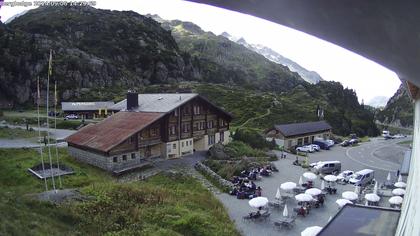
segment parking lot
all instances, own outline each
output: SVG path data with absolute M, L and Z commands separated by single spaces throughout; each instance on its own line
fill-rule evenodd
M 382 138 L 374 138 L 370 142 L 362 143 L 358 146 L 352 147 L 341 147 L 337 145 L 330 150 L 313 153 L 308 155 L 308 161 L 313 162 L 331 160 L 339 160 L 342 164 L 342 170 L 352 170 L 356 171 L 367 168 L 375 170 L 375 179 L 380 183 L 384 182 L 389 171 L 394 179 L 396 172 L 400 167 L 400 163 L 404 152 L 408 148 L 397 145 L 398 142 L 409 140 L 410 138 L 390 140 L 385 140 Z M 238 229 L 245 235 L 300 235 L 301 231 L 308 227 L 317 225 L 323 227 L 327 223 L 329 218 L 335 215 L 339 209 L 335 201 L 341 197 L 341 193 L 345 191 L 353 191 L 355 187 L 349 184 L 345 185 L 337 184 L 337 195 L 327 195 L 324 206 L 316 209 L 312 209 L 306 217 L 298 217 L 292 229 L 279 229 L 275 228 L 273 223 L 276 219 L 281 217 L 283 209 L 271 209 L 271 215 L 269 220 L 260 222 L 251 222 L 242 220 L 242 217 L 255 210 L 248 205 L 248 200 L 239 200 L 234 197 L 227 194 L 216 195 L 226 207 L 232 219 L 234 219 Z M 255 183 L 263 188 L 262 195 L 271 201 L 273 200 L 277 189 L 281 183 L 289 181 L 298 183 L 300 176 L 308 170 L 291 164 L 297 156 L 288 154 L 286 159 L 281 159 L 274 162 L 280 172 L 275 172 L 270 176 L 263 179 Z M 293 207 L 298 206 L 293 197 L 287 201 L 289 214 L 293 212 Z M 389 206 L 386 198 L 381 200 L 380 206 Z M 321 180 L 318 178 L 315 182 L 314 187 L 320 188 Z M 301 161 L 305 158 L 299 157 Z

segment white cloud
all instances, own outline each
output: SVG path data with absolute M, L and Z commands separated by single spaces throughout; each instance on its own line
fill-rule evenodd
M 166 19 L 176 19 L 194 22 L 205 30 L 219 34 L 225 31 L 237 37 L 244 37 L 248 42 L 266 45 L 283 55 L 297 62 L 306 68 L 318 72 L 324 79 L 338 81 L 346 87 L 354 89 L 357 93 L 360 100 L 370 101 L 373 97 L 380 96 L 391 97 L 401 83 L 395 73 L 374 62 L 347 50 L 309 35 L 256 17 L 206 5 L 177 0 L 128 0 L 108 1 L 102 0 L 97 2 L 97 8 L 117 10 L 132 10 L 142 14 L 157 14 Z M 3 21 L 17 13 L 29 8 L 20 8 L 3 7 L 0 12 Z

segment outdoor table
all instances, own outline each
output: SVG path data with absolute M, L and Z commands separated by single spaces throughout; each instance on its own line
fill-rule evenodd
M 250 220 L 257 219 L 261 217 L 261 214 L 259 214 L 256 212 L 250 212 L 250 213 L 242 218 L 245 220 Z
M 294 190 L 293 189 L 294 193 L 298 194 L 303 193 L 305 192 L 306 188 L 304 187 L 297 186 Z
M 289 229 L 294 226 L 295 218 L 289 217 L 282 217 L 284 218 L 280 218 L 274 222 L 274 225 L 277 226 L 281 227 L 285 227 Z
M 394 182 L 390 181 L 385 181 L 382 186 L 383 188 L 388 189 L 393 189 L 394 187 Z
M 281 209 L 279 208 L 284 207 L 284 202 L 282 201 L 271 201 L 270 203 L 269 201 L 269 206 L 274 207 L 272 208 L 277 208 Z

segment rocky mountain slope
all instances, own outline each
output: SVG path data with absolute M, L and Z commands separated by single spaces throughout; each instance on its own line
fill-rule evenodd
M 273 62 L 265 58 L 261 55 L 247 48 L 240 44 L 233 42 L 222 36 L 215 35 L 211 32 L 205 32 L 198 26 L 193 23 L 176 20 L 166 21 L 155 15 L 151 15 L 152 18 L 161 22 L 163 27 L 171 31 L 181 50 L 185 51 L 195 58 L 200 61 L 200 67 L 205 82 L 238 84 L 248 88 L 257 88 L 264 91 L 275 91 L 279 92 L 289 90 L 300 84 L 306 83 L 297 73 L 292 72 L 285 66 Z
M 260 55 L 222 37 L 203 31 L 196 25 L 177 22 L 172 33 L 167 30 L 168 24 L 161 25 L 154 20 L 130 11 L 122 12 L 96 9 L 91 7 L 42 7 L 30 11 L 9 23 L 0 25 L 0 77 L 2 81 L 0 88 L 1 93 L 0 104 L 33 104 L 36 90 L 36 78 L 40 76 L 44 88 L 50 48 L 54 51 L 54 66 L 52 78 L 60 80 L 59 87 L 61 100 L 79 99 L 92 92 L 97 93 L 112 94 L 116 88 L 121 89 L 136 88 L 140 91 L 150 84 L 172 84 L 184 81 L 196 81 L 218 83 L 228 83 L 268 91 L 286 91 L 306 82 L 297 74 L 292 72 L 286 67 L 270 62 Z M 196 40 L 198 36 L 201 40 Z
M 385 107 L 382 111 L 377 112 L 376 117 L 377 120 L 382 123 L 394 125 L 394 126 L 411 127 L 413 126 L 413 116 L 414 112 L 413 105 L 407 91 L 405 87 L 401 84 L 399 88 L 394 95 L 390 98 Z
M 180 51 L 177 44 L 169 32 L 161 27 L 156 21 L 133 12 L 124 12 L 101 10 L 90 7 L 40 7 L 25 14 L 6 25 L 0 24 L 0 89 L 3 100 L 7 99 L 16 104 L 23 104 L 32 102 L 36 91 L 36 78 L 40 76 L 44 88 L 47 73 L 49 52 L 50 48 L 54 51 L 53 62 L 53 79 L 59 80 L 60 97 L 64 100 L 78 98 L 82 96 L 83 91 L 104 88 L 108 89 L 141 87 L 149 84 L 164 83 L 174 83 L 184 80 L 199 80 L 201 76 L 200 72 L 193 66 L 190 57 Z
M 283 56 L 272 49 L 262 45 L 256 44 L 249 44 L 246 40 L 242 38 L 236 39 L 226 32 L 223 32 L 221 35 L 227 38 L 232 41 L 242 45 L 249 49 L 258 53 L 262 55 L 268 59 L 274 62 L 288 67 L 291 71 L 296 72 L 306 81 L 311 84 L 315 84 L 323 80 L 318 73 L 314 71 L 310 71 L 301 66 L 297 63 Z
M 355 92 L 345 88 L 339 83 L 322 81 L 315 85 L 306 82 L 299 75 L 251 50 L 224 37 L 205 32 L 195 24 L 181 21 L 168 21 L 159 23 L 152 19 L 130 11 L 125 12 L 101 10 L 90 7 L 42 7 L 28 12 L 6 25 L 0 23 L 0 107 L 10 107 L 33 106 L 36 95 L 36 77 L 41 78 L 43 91 L 45 91 L 48 66 L 49 50 L 54 50 L 52 80 L 58 80 L 60 101 L 121 100 L 128 89 L 136 89 L 140 92 L 195 91 L 208 97 L 217 104 L 234 113 L 235 117 L 233 125 L 244 125 L 264 129 L 275 123 L 284 123 L 316 120 L 316 108 L 320 106 L 325 109 L 325 118 L 333 127 L 335 132 L 342 135 L 352 133 L 375 135 L 377 131 L 373 119 L 373 113 L 359 104 Z

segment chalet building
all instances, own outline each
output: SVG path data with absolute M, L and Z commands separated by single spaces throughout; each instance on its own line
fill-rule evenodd
M 206 150 L 214 144 L 218 142 L 225 144 L 229 142 L 230 135 L 229 126 L 232 116 L 223 110 L 197 94 L 192 93 L 174 94 L 144 94 L 128 93 L 126 99 L 112 106 L 109 110 L 117 113 L 98 123 L 88 125 L 66 139 L 70 155 L 77 159 L 99 167 L 103 169 L 117 173 L 142 166 L 147 163 L 153 158 L 176 158 L 202 150 Z
M 290 149 L 290 148 L 295 146 L 299 146 L 312 143 L 316 138 L 321 138 L 325 139 L 330 137 L 332 128 L 326 121 L 318 121 L 316 122 L 296 123 L 288 124 L 274 125 L 274 127 L 266 131 L 267 140 L 271 141 L 274 137 L 277 145 L 282 146 L 286 149 Z
M 112 115 L 112 111 L 108 109 L 113 106 L 115 102 L 109 101 L 105 102 L 63 102 L 61 103 L 63 114 L 66 115 L 73 114 L 77 115 L 81 118 L 90 119 L 100 118 L 104 118 L 108 116 L 108 115 Z

